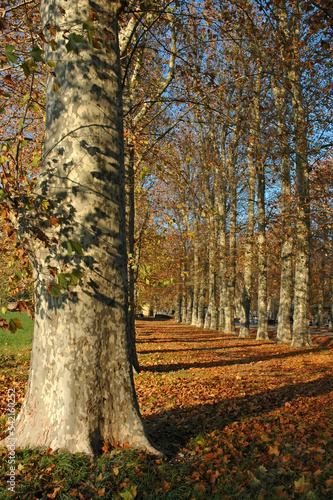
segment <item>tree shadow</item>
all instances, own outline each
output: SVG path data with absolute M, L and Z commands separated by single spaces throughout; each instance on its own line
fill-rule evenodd
M 206 344 L 210 342 L 220 342 L 224 340 L 230 340 L 230 336 L 229 338 L 225 337 L 224 338 L 220 337 L 213 339 L 209 339 L 205 338 L 201 339 L 186 338 L 176 337 L 170 337 L 167 339 L 162 339 L 158 338 L 152 339 L 149 338 L 148 342 L 151 343 L 151 342 L 160 343 L 172 343 L 174 342 L 178 344 L 181 343 L 188 343 L 197 344 L 202 343 Z M 151 332 L 148 331 L 148 333 L 141 333 L 138 335 L 148 336 L 148 334 L 156 334 L 155 330 Z M 137 342 L 142 343 L 146 342 L 145 340 L 139 338 Z M 269 341 L 257 341 L 261 343 L 266 343 Z
M 158 372 L 167 373 L 182 370 L 187 370 L 191 368 L 209 368 L 227 366 L 250 364 L 254 362 L 267 361 L 275 359 L 279 359 L 292 358 L 297 356 L 305 351 L 308 353 L 317 353 L 321 351 L 323 347 L 319 347 L 309 348 L 305 348 L 282 353 L 253 356 L 239 359 L 223 359 L 216 361 L 197 361 L 190 363 L 176 363 L 162 364 L 150 366 L 142 366 L 142 372 Z M 159 353 L 162 352 L 158 350 L 153 352 Z
M 166 455 L 171 458 L 192 438 L 198 435 L 215 431 L 222 431 L 227 426 L 246 417 L 253 417 L 266 414 L 283 406 L 287 403 L 292 404 L 297 398 L 314 397 L 327 394 L 333 391 L 333 376 L 325 375 L 319 379 L 307 382 L 300 382 L 273 389 L 267 389 L 259 393 L 242 397 L 241 396 L 212 403 L 200 404 L 185 408 L 178 407 L 161 412 L 145 419 L 145 423 L 148 433 L 157 444 L 164 449 Z
M 194 351 L 219 351 L 239 348 L 239 349 L 248 347 L 252 348 L 255 347 L 259 347 L 263 344 L 258 344 L 254 345 L 250 344 L 239 344 L 239 345 L 215 347 L 204 347 L 177 349 L 162 349 L 142 350 L 138 351 L 138 354 L 147 354 L 170 353 L 174 353 Z

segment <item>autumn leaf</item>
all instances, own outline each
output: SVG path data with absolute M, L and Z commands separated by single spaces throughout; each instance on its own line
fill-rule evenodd
M 278 456 L 280 455 L 280 452 L 278 448 L 277 444 L 275 444 L 272 446 L 269 445 L 269 455 L 273 455 Z
M 295 490 L 302 493 L 303 492 L 305 491 L 309 483 L 307 483 L 304 476 L 302 476 L 299 480 L 295 481 L 294 482 Z
M 9 326 L 8 324 L 9 330 L 13 333 L 14 333 L 19 329 L 23 329 L 23 327 L 21 321 L 18 319 L 13 318 L 15 319 L 9 319 Z
M 100 449 L 105 453 L 107 453 L 109 451 L 110 447 L 105 441 L 103 444 L 103 447 Z
M 55 217 L 50 216 L 52 217 L 49 218 L 49 222 L 50 226 L 58 226 L 59 224 L 59 219 Z
M 48 498 L 55 499 L 58 493 L 61 489 L 61 487 L 58 487 L 54 489 L 53 493 L 47 495 Z
M 3 81 L 8 84 L 13 86 L 17 86 L 16 82 L 13 81 L 11 76 L 12 75 L 8 74 L 3 77 Z
M 132 485 L 131 484 L 129 488 L 128 485 L 126 491 L 119 493 L 120 497 L 124 499 L 125 500 L 133 500 L 136 498 L 137 494 L 137 486 Z

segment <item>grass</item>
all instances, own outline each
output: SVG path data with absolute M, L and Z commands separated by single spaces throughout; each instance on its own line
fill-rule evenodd
M 5 313 L 7 314 L 1 314 L 1 317 L 7 321 L 11 319 L 20 319 L 23 329 L 18 329 L 16 333 L 12 333 L 0 328 L 0 354 L 16 354 L 18 350 L 31 347 L 33 332 L 33 320 L 28 317 L 26 313 L 10 312 Z
M 71 455 L 64 451 L 16 450 L 16 490 L 14 494 L 8 492 L 6 483 L 8 468 L 5 449 L 1 449 L 0 498 L 43 499 L 154 499 L 181 500 L 219 499 L 263 500 L 278 499 L 331 500 L 333 496 L 333 337 L 313 336 L 314 347 L 294 350 L 286 346 L 275 346 L 273 340 L 258 343 L 254 338 L 242 340 L 234 336 L 210 332 L 168 322 L 152 322 L 138 321 L 138 352 L 143 371 L 135 377 L 138 400 L 150 437 L 165 451 L 167 458 L 162 460 L 127 448 L 113 448 L 93 459 L 80 453 Z M 6 395 L 8 386 L 14 384 L 19 397 L 18 410 L 22 402 L 28 375 L 28 358 L 31 329 L 13 341 L 14 334 L 9 334 L 10 342 L 1 337 L 2 381 L 0 408 L 0 431 L 4 433 L 6 426 Z

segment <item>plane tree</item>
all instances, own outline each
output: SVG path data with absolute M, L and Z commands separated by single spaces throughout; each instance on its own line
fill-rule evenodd
M 35 286 L 35 325 L 28 388 L 16 425 L 16 446 L 40 446 L 55 449 L 64 448 L 71 452 L 98 453 L 104 442 L 126 444 L 156 452 L 147 438 L 136 400 L 129 354 L 129 344 L 126 245 L 125 239 L 124 168 L 121 75 L 118 39 L 118 18 L 122 2 L 95 1 L 93 10 L 86 0 L 69 3 L 61 0 L 52 4 L 47 0 L 40 5 L 41 21 L 46 41 L 45 60 L 54 62 L 53 72 L 47 76 L 45 137 L 41 170 L 29 210 L 17 200 L 11 200 L 17 230 L 26 247 L 33 267 Z

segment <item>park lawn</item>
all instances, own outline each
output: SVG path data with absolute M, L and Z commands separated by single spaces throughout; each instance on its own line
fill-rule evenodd
M 139 359 L 143 370 L 135 378 L 138 400 L 149 433 L 156 445 L 164 450 L 166 458 L 162 459 L 124 448 L 107 449 L 97 458 L 63 452 L 29 450 L 17 451 L 16 459 L 17 477 L 15 498 L 98 499 L 244 499 L 333 499 L 333 337 L 313 335 L 313 348 L 295 349 L 274 344 L 274 338 L 266 342 L 255 340 L 253 331 L 251 339 L 239 339 L 235 336 L 176 324 L 171 321 L 137 321 Z M 20 392 L 19 409 L 27 382 L 28 366 L 26 359 L 28 346 L 23 341 L 22 346 L 11 347 L 10 357 L 2 372 L 2 384 L 0 405 L 1 431 L 5 433 L 6 399 L 7 388 L 13 383 Z M 11 498 L 6 489 L 6 449 L 0 449 L 3 458 L 0 475 L 0 498 Z
M 27 348 L 30 349 L 32 341 L 34 323 L 32 319 L 28 317 L 27 313 L 12 312 L 8 312 L 5 314 L 0 314 L 0 317 L 8 321 L 12 319 L 17 319 L 21 322 L 23 329 L 18 329 L 14 334 L 1 328 L 0 329 L 0 355 L 16 354 L 20 350 Z

